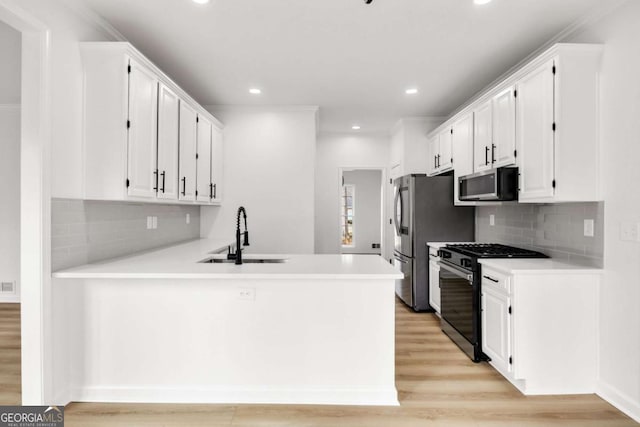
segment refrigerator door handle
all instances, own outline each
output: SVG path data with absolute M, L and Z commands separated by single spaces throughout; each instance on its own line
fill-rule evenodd
M 395 208 L 394 217 L 394 222 L 397 236 L 401 236 L 401 231 L 402 223 L 401 225 L 402 217 L 403 201 L 402 199 L 401 188 L 399 185 L 395 195 L 394 204 Z

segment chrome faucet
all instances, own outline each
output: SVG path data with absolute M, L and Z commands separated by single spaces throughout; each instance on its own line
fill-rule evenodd
M 241 237 L 243 234 L 244 238 L 242 246 L 249 246 L 248 234 L 247 225 L 247 217 L 245 208 L 242 205 L 237 212 L 236 242 L 236 254 L 229 253 L 227 257 L 229 259 L 235 259 L 235 265 L 242 265 L 242 258 Z M 241 233 L 240 228 L 240 217 L 242 213 L 244 220 L 244 233 Z

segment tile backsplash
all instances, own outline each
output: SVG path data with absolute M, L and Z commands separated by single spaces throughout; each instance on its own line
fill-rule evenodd
M 145 204 L 118 202 L 91 201 L 68 199 L 53 199 L 51 207 L 52 211 L 52 271 L 104 260 L 183 241 L 199 238 L 200 233 L 200 208 L 196 206 Z M 157 229 L 147 229 L 147 216 L 157 216 Z M 190 223 L 186 225 L 186 214 L 190 214 Z
M 603 236 L 604 218 L 604 203 L 587 203 L 547 204 L 540 205 L 532 204 L 513 204 L 497 206 L 477 207 L 476 212 L 476 241 L 501 243 L 539 251 L 557 259 L 585 264 L 602 268 L 604 244 Z M 584 237 L 584 219 L 594 219 L 594 237 Z M 490 225 L 490 215 L 495 215 L 495 226 Z

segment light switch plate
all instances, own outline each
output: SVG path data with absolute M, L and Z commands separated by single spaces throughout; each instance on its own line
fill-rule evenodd
M 153 229 L 157 229 L 158 227 L 158 218 L 157 216 L 153 216 L 152 219 L 152 227 Z
M 625 221 L 621 223 L 620 230 L 620 239 L 623 241 L 638 241 L 640 235 L 638 231 L 639 225 L 638 223 L 629 221 Z
M 186 215 L 186 224 L 190 224 L 190 215 L 188 212 Z
M 495 216 L 494 214 L 490 214 L 489 219 L 490 226 L 495 226 Z
M 592 219 L 585 219 L 584 222 L 584 236 L 587 237 L 594 237 L 594 220 Z

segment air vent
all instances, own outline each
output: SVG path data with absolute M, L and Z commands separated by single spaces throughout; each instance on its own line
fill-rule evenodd
M 15 292 L 15 282 L 1 282 L 0 291 L 2 293 L 9 293 L 14 294 Z

